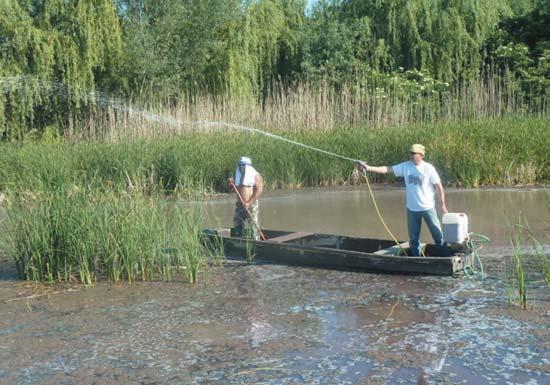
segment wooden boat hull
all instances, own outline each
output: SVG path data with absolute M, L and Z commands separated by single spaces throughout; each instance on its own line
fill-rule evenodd
M 457 275 L 473 263 L 473 256 L 465 250 L 460 250 L 449 256 L 437 256 L 439 249 L 434 245 L 422 245 L 426 256 L 422 257 L 403 256 L 398 254 L 408 249 L 408 244 L 403 242 L 399 248 L 393 241 L 380 239 L 348 237 L 336 235 L 263 230 L 267 238 L 263 241 L 230 236 L 230 229 L 210 229 L 203 232 L 204 241 L 214 248 L 222 248 L 225 256 L 284 264 L 327 268 L 361 270 L 377 272 L 442 275 Z

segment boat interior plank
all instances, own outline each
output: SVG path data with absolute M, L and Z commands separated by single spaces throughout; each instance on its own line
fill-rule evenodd
M 287 234 L 272 238 L 267 239 L 268 241 L 280 243 L 286 242 L 299 239 L 302 238 L 308 237 L 314 235 L 314 233 L 308 232 L 292 232 L 294 233 Z

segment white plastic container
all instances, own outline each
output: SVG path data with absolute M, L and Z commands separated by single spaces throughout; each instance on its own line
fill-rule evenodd
M 447 213 L 443 214 L 442 221 L 442 227 L 444 239 L 446 242 L 453 243 L 462 243 L 468 240 L 469 236 L 468 221 L 468 216 L 464 213 Z

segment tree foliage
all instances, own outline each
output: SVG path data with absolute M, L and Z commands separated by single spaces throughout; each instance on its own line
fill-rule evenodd
M 501 72 L 511 71 L 515 77 L 521 79 L 524 93 L 530 98 L 538 98 L 550 95 L 550 2 L 538 0 L 535 8 L 526 13 L 516 16 L 505 18 L 499 23 L 499 28 L 485 43 L 485 48 L 489 53 L 488 58 L 493 61 Z
M 482 58 L 480 49 L 485 39 L 496 27 L 501 18 L 513 14 L 508 1 L 500 0 L 489 0 L 485 1 L 469 0 L 453 1 L 445 0 L 342 0 L 332 2 L 316 9 L 313 26 L 315 31 L 310 47 L 311 67 L 337 73 L 342 69 L 342 64 L 352 70 L 361 67 L 383 72 L 394 71 L 399 68 L 423 70 L 432 74 L 440 80 L 451 81 L 476 78 Z
M 295 49 L 296 41 L 293 31 L 300 22 L 304 14 L 305 4 L 303 0 L 258 1 L 245 2 L 234 0 L 223 1 L 213 0 L 144 0 L 140 2 L 130 1 L 119 2 L 124 10 L 122 14 L 125 37 L 128 47 L 127 65 L 128 75 L 135 89 L 162 88 L 172 94 L 203 86 L 214 92 L 229 91 L 238 95 L 253 95 L 264 88 Z
M 353 84 L 368 87 L 392 87 L 407 92 L 423 91 L 427 83 L 434 90 L 478 81 L 487 70 L 512 73 L 531 94 L 547 95 L 550 51 L 548 1 L 540 0 L 320 0 L 309 11 L 304 0 L 0 0 L 0 128 L 4 139 L 21 138 L 29 130 L 63 125 L 71 116 L 81 117 L 94 108 L 97 92 L 132 97 L 176 102 L 182 94 L 192 98 L 198 94 L 223 95 L 264 100 L 273 92 L 273 84 L 289 85 L 297 81 L 328 81 L 337 87 Z
M 44 127 L 52 123 L 59 123 L 68 118 L 68 111 L 77 111 L 90 105 L 94 100 L 90 93 L 99 88 L 115 89 L 119 83 L 116 78 L 118 59 L 122 52 L 122 36 L 115 8 L 111 0 L 32 0 L 3 0 L 0 4 L 0 83 L 2 91 L 0 95 L 0 129 L 4 138 L 21 138 L 26 130 L 36 127 Z

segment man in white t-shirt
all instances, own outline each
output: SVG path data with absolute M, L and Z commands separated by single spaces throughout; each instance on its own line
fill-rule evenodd
M 420 244 L 420 234 L 422 217 L 427 224 L 436 245 L 441 247 L 441 253 L 444 255 L 448 253 L 448 249 L 443 238 L 443 235 L 435 207 L 435 198 L 436 192 L 439 197 L 442 213 L 448 213 L 445 203 L 445 196 L 442 184 L 439 176 L 433 165 L 424 161 L 425 153 L 425 147 L 420 144 L 413 144 L 409 150 L 409 161 L 397 164 L 393 166 L 382 166 L 378 167 L 370 166 L 363 162 L 358 164 L 358 168 L 362 171 L 367 171 L 381 174 L 392 173 L 399 177 L 403 177 L 405 181 L 408 228 L 411 252 L 415 256 L 421 255 Z
M 250 235 L 254 239 L 259 239 L 260 237 L 258 228 L 259 206 L 258 200 L 263 191 L 263 178 L 252 165 L 251 158 L 242 155 L 239 160 L 234 177 L 228 179 L 228 184 L 234 184 L 239 195 L 236 203 L 234 215 L 234 231 L 233 236 L 240 237 L 246 237 Z M 253 234 L 246 234 L 251 231 Z

